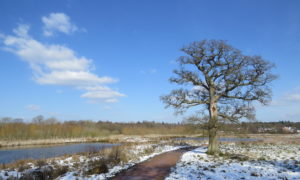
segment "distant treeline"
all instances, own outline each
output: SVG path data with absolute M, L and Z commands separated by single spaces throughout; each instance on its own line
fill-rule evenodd
M 33 118 L 30 122 L 24 122 L 22 119 L 5 117 L 6 118 L 0 118 L 0 140 L 34 139 L 72 138 L 101 137 L 111 135 L 139 135 L 156 134 L 167 135 L 165 134 L 182 135 L 199 134 L 201 133 L 206 134 L 207 125 L 203 124 L 168 123 L 161 123 L 145 121 L 132 123 L 124 123 L 104 121 L 98 121 L 98 122 L 86 120 L 68 121 L 61 122 L 55 118 L 45 118 L 42 116 L 38 116 Z M 281 122 L 244 122 L 237 124 L 220 124 L 220 130 L 226 133 L 228 132 L 240 134 L 247 133 L 295 133 L 300 130 L 300 122 L 279 121 Z
M 5 118 L 0 118 L 0 139 L 4 140 L 25 139 L 41 139 L 64 138 L 71 138 L 94 137 L 101 137 L 111 135 L 120 135 L 118 134 L 130 135 L 163 134 L 161 135 L 170 134 L 179 135 L 188 134 L 199 133 L 199 129 L 191 125 L 183 124 L 158 123 L 146 121 L 133 123 L 123 123 L 104 121 L 100 121 L 96 122 L 87 120 L 69 121 L 61 122 L 54 118 L 48 118 L 46 119 L 42 116 L 38 116 L 33 118 L 31 122 L 25 122 L 21 119 Z
M 221 129 L 226 132 L 233 132 L 241 134 L 246 133 L 254 133 L 252 134 L 261 133 L 274 133 L 280 134 L 299 133 L 300 129 L 300 122 L 280 121 L 278 122 L 244 122 L 237 124 L 224 124 Z

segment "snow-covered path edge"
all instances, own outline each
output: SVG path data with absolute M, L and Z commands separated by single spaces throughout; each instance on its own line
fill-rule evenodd
M 176 179 L 185 180 L 208 179 L 218 180 L 229 179 L 247 179 L 251 180 L 253 179 L 258 180 L 284 179 L 293 180 L 300 179 L 300 168 L 299 164 L 300 160 L 300 146 L 272 146 L 267 146 L 252 148 L 258 157 L 265 154 L 270 154 L 270 159 L 266 160 L 247 160 L 243 161 L 221 157 L 214 157 L 206 154 L 207 148 L 205 147 L 200 147 L 183 154 L 181 159 L 171 171 L 170 175 L 165 180 L 172 180 Z M 221 149 L 236 151 L 236 146 L 228 146 L 224 145 Z M 291 150 L 289 154 L 285 150 L 284 148 Z
M 127 164 L 115 166 L 110 169 L 108 173 L 98 174 L 92 175 L 89 177 L 79 177 L 73 174 L 76 174 L 76 172 L 69 172 L 62 177 L 61 177 L 58 179 L 65 180 L 73 180 L 77 179 L 92 180 L 104 180 L 110 178 L 123 171 L 132 167 L 137 164 L 148 160 L 155 156 L 168 152 L 176 150 L 187 147 L 188 146 L 174 146 L 166 145 L 168 146 L 164 146 L 157 152 L 155 152 L 149 155 L 143 156 L 140 157 L 138 161 L 126 163 Z

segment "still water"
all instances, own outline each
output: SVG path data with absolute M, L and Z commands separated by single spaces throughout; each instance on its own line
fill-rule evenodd
M 110 148 L 119 144 L 97 143 L 79 143 L 77 144 L 58 145 L 52 146 L 43 146 L 26 148 L 12 149 L 0 149 L 0 164 L 10 163 L 18 160 L 25 159 L 39 159 L 55 157 L 62 156 L 66 154 L 73 154 L 82 152 L 97 151 L 101 149 L 108 148 Z

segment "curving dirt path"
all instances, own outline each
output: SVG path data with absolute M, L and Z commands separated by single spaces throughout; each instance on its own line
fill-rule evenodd
M 184 148 L 169 152 L 164 153 L 156 156 L 144 162 L 140 163 L 129 169 L 118 174 L 114 177 L 111 178 L 111 180 L 163 180 L 170 172 L 171 167 L 175 166 L 178 160 L 181 158 L 182 154 L 190 150 L 196 148 L 194 147 L 187 147 L 189 148 Z

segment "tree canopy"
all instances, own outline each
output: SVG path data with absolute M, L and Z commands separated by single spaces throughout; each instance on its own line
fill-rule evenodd
M 162 96 L 161 99 L 166 105 L 166 107 L 174 107 L 177 113 L 182 113 L 191 107 L 201 105 L 209 112 L 209 131 L 217 131 L 218 127 L 218 122 L 221 118 L 222 120 L 237 121 L 243 117 L 250 118 L 254 118 L 254 108 L 251 102 L 256 101 L 266 105 L 271 99 L 271 90 L 270 83 L 277 77 L 270 71 L 275 65 L 259 56 L 253 56 L 245 55 L 239 50 L 233 47 L 222 40 L 203 40 L 198 42 L 194 42 L 187 46 L 181 49 L 186 55 L 178 58 L 179 68 L 174 70 L 175 76 L 170 78 L 170 82 L 181 85 L 186 87 L 174 90 L 168 95 Z M 213 153 L 218 149 L 216 148 L 210 153 Z

